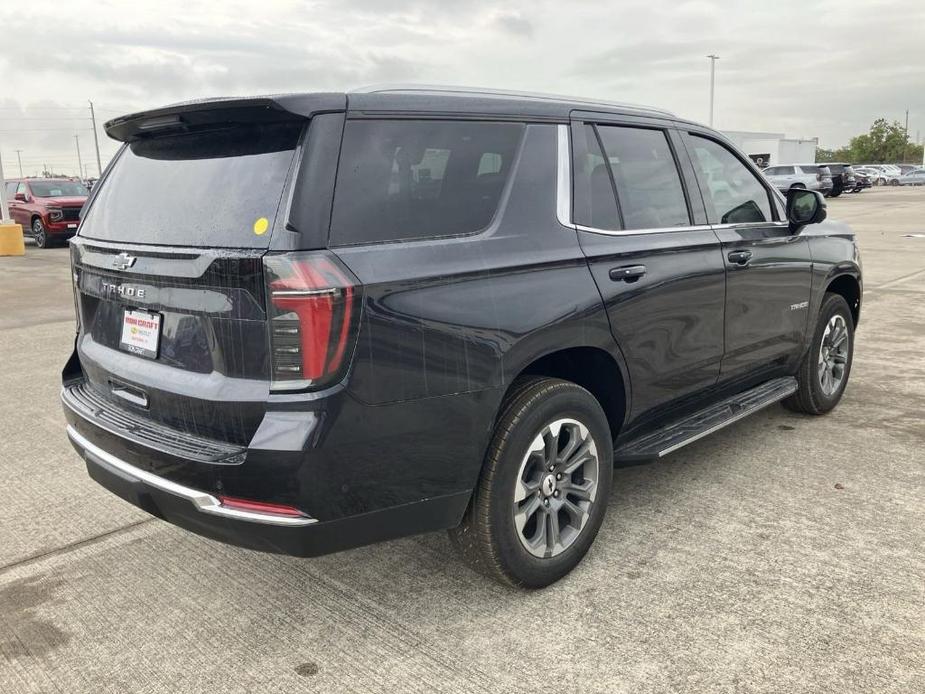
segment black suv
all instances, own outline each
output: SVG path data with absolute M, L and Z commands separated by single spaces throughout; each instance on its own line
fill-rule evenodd
M 824 201 L 817 192 L 793 189 L 785 201 L 753 164 L 716 132 L 658 110 L 591 101 L 518 94 L 406 89 L 192 102 L 119 118 L 106 124 L 107 134 L 125 143 L 89 199 L 71 254 L 79 330 L 62 391 L 68 434 L 95 481 L 151 514 L 211 538 L 266 551 L 312 556 L 406 535 L 445 529 L 473 566 L 509 584 L 536 587 L 556 581 L 579 562 L 598 532 L 608 502 L 614 462 L 654 460 L 778 400 L 798 411 L 820 414 L 836 406 L 848 381 L 862 292 L 858 252 L 851 229 L 825 219 Z

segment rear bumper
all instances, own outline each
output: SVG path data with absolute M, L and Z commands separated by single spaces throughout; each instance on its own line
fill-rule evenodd
M 454 525 L 465 510 L 470 493 L 452 494 L 373 512 L 322 522 L 307 515 L 299 518 L 224 508 L 213 494 L 176 483 L 130 464 L 97 446 L 71 425 L 67 431 L 71 444 L 84 460 L 90 477 L 116 495 L 155 516 L 187 530 L 212 539 L 255 550 L 306 557 L 317 556 L 376 542 Z

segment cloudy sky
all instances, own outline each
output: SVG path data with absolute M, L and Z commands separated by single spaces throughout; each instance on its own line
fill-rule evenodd
M 823 146 L 842 145 L 880 116 L 901 121 L 910 109 L 909 137 L 925 136 L 925 3 L 921 0 L 592 0 L 536 0 L 523 2 L 392 0 L 88 0 L 0 2 L 0 147 L 7 175 L 18 173 L 15 150 L 20 149 L 25 173 L 36 173 L 45 161 L 61 172 L 77 171 L 76 133 L 84 163 L 96 170 L 86 100 L 93 99 L 100 121 L 134 110 L 202 96 L 344 89 L 373 83 L 410 82 L 485 86 L 597 97 L 660 106 L 695 120 L 708 120 L 709 53 L 717 53 L 716 126 L 721 129 L 783 132 L 792 137 L 819 137 Z M 100 134 L 104 165 L 116 146 Z

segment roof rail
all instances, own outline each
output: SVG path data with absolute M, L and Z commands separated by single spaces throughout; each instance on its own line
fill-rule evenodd
M 522 91 L 460 86 L 420 84 L 403 84 L 399 83 L 364 86 L 349 90 L 348 93 L 402 93 L 406 94 L 419 93 L 468 95 L 501 98 L 507 97 L 543 101 L 555 101 L 600 106 L 616 107 L 655 113 L 671 117 L 677 117 L 672 112 L 662 109 L 630 103 L 553 94 Z

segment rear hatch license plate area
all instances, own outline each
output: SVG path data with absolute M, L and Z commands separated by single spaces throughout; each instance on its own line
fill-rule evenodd
M 119 345 L 120 349 L 151 359 L 157 359 L 160 339 L 161 323 L 161 316 L 157 313 L 133 309 L 124 309 L 122 319 L 121 336 Z

